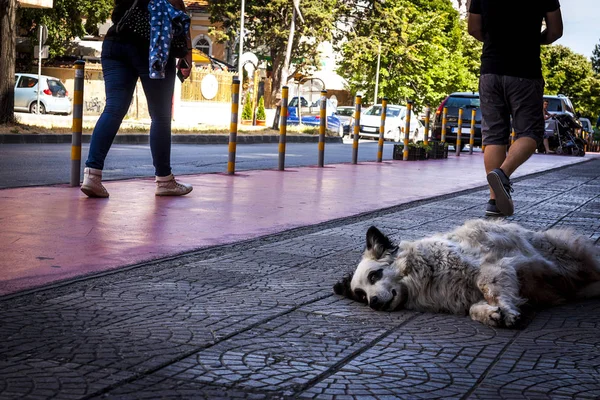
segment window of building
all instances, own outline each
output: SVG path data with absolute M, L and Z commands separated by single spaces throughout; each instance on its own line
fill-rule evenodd
M 196 41 L 194 47 L 195 48 L 201 51 L 207 55 L 212 56 L 212 43 L 210 39 L 206 36 L 202 35 Z

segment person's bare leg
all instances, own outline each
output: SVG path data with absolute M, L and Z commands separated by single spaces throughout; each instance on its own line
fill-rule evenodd
M 529 137 L 521 137 L 512 144 L 506 157 L 500 167 L 507 177 L 511 176 L 517 168 L 530 158 L 532 154 L 534 154 L 537 147 L 537 141 Z M 486 171 L 487 169 L 487 163 L 486 165 Z
M 544 146 L 547 154 L 549 154 L 551 151 L 549 145 L 549 140 L 546 138 L 544 138 L 543 141 Z
M 484 164 L 486 172 L 486 175 L 496 168 L 501 168 L 507 156 L 506 153 L 506 145 L 488 145 L 485 147 L 484 158 Z M 492 189 L 490 187 L 490 199 L 495 199 L 495 195 Z

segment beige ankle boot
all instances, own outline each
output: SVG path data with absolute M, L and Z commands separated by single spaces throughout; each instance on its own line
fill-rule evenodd
M 190 193 L 193 189 L 192 185 L 181 183 L 175 180 L 175 178 L 172 174 L 165 177 L 161 177 L 157 176 L 155 181 L 157 185 L 156 196 L 181 196 Z
M 93 197 L 104 198 L 109 197 L 109 194 L 105 187 L 101 184 L 102 176 L 102 170 L 91 168 L 84 168 L 84 179 L 83 183 L 81 187 L 81 191 L 89 197 Z

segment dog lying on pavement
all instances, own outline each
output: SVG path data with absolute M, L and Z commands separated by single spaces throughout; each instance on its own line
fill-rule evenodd
M 366 235 L 366 249 L 355 272 L 334 285 L 334 292 L 369 305 L 372 309 L 386 311 L 405 309 L 426 312 L 442 312 L 466 315 L 486 325 L 513 327 L 520 318 L 522 305 L 545 306 L 557 305 L 567 301 L 600 296 L 600 252 L 589 240 L 568 229 L 553 229 L 541 232 L 528 230 L 516 224 L 483 220 L 471 220 L 452 232 L 410 242 L 403 241 L 396 245 L 375 227 L 369 228 Z

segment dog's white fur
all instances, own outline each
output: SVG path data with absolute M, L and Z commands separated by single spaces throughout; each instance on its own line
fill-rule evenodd
M 472 319 L 493 326 L 514 326 L 520 316 L 520 306 L 527 303 L 537 306 L 552 306 L 571 300 L 600 296 L 600 266 L 598 249 L 585 238 L 568 229 L 553 229 L 541 232 L 528 230 L 516 224 L 483 220 L 472 220 L 451 232 L 411 242 L 403 241 L 397 246 L 373 226 L 367 231 L 367 246 L 362 258 L 353 275 L 345 278 L 334 286 L 334 292 L 365 303 L 377 310 L 391 311 L 402 308 L 426 312 L 446 312 L 456 314 L 469 314 Z

